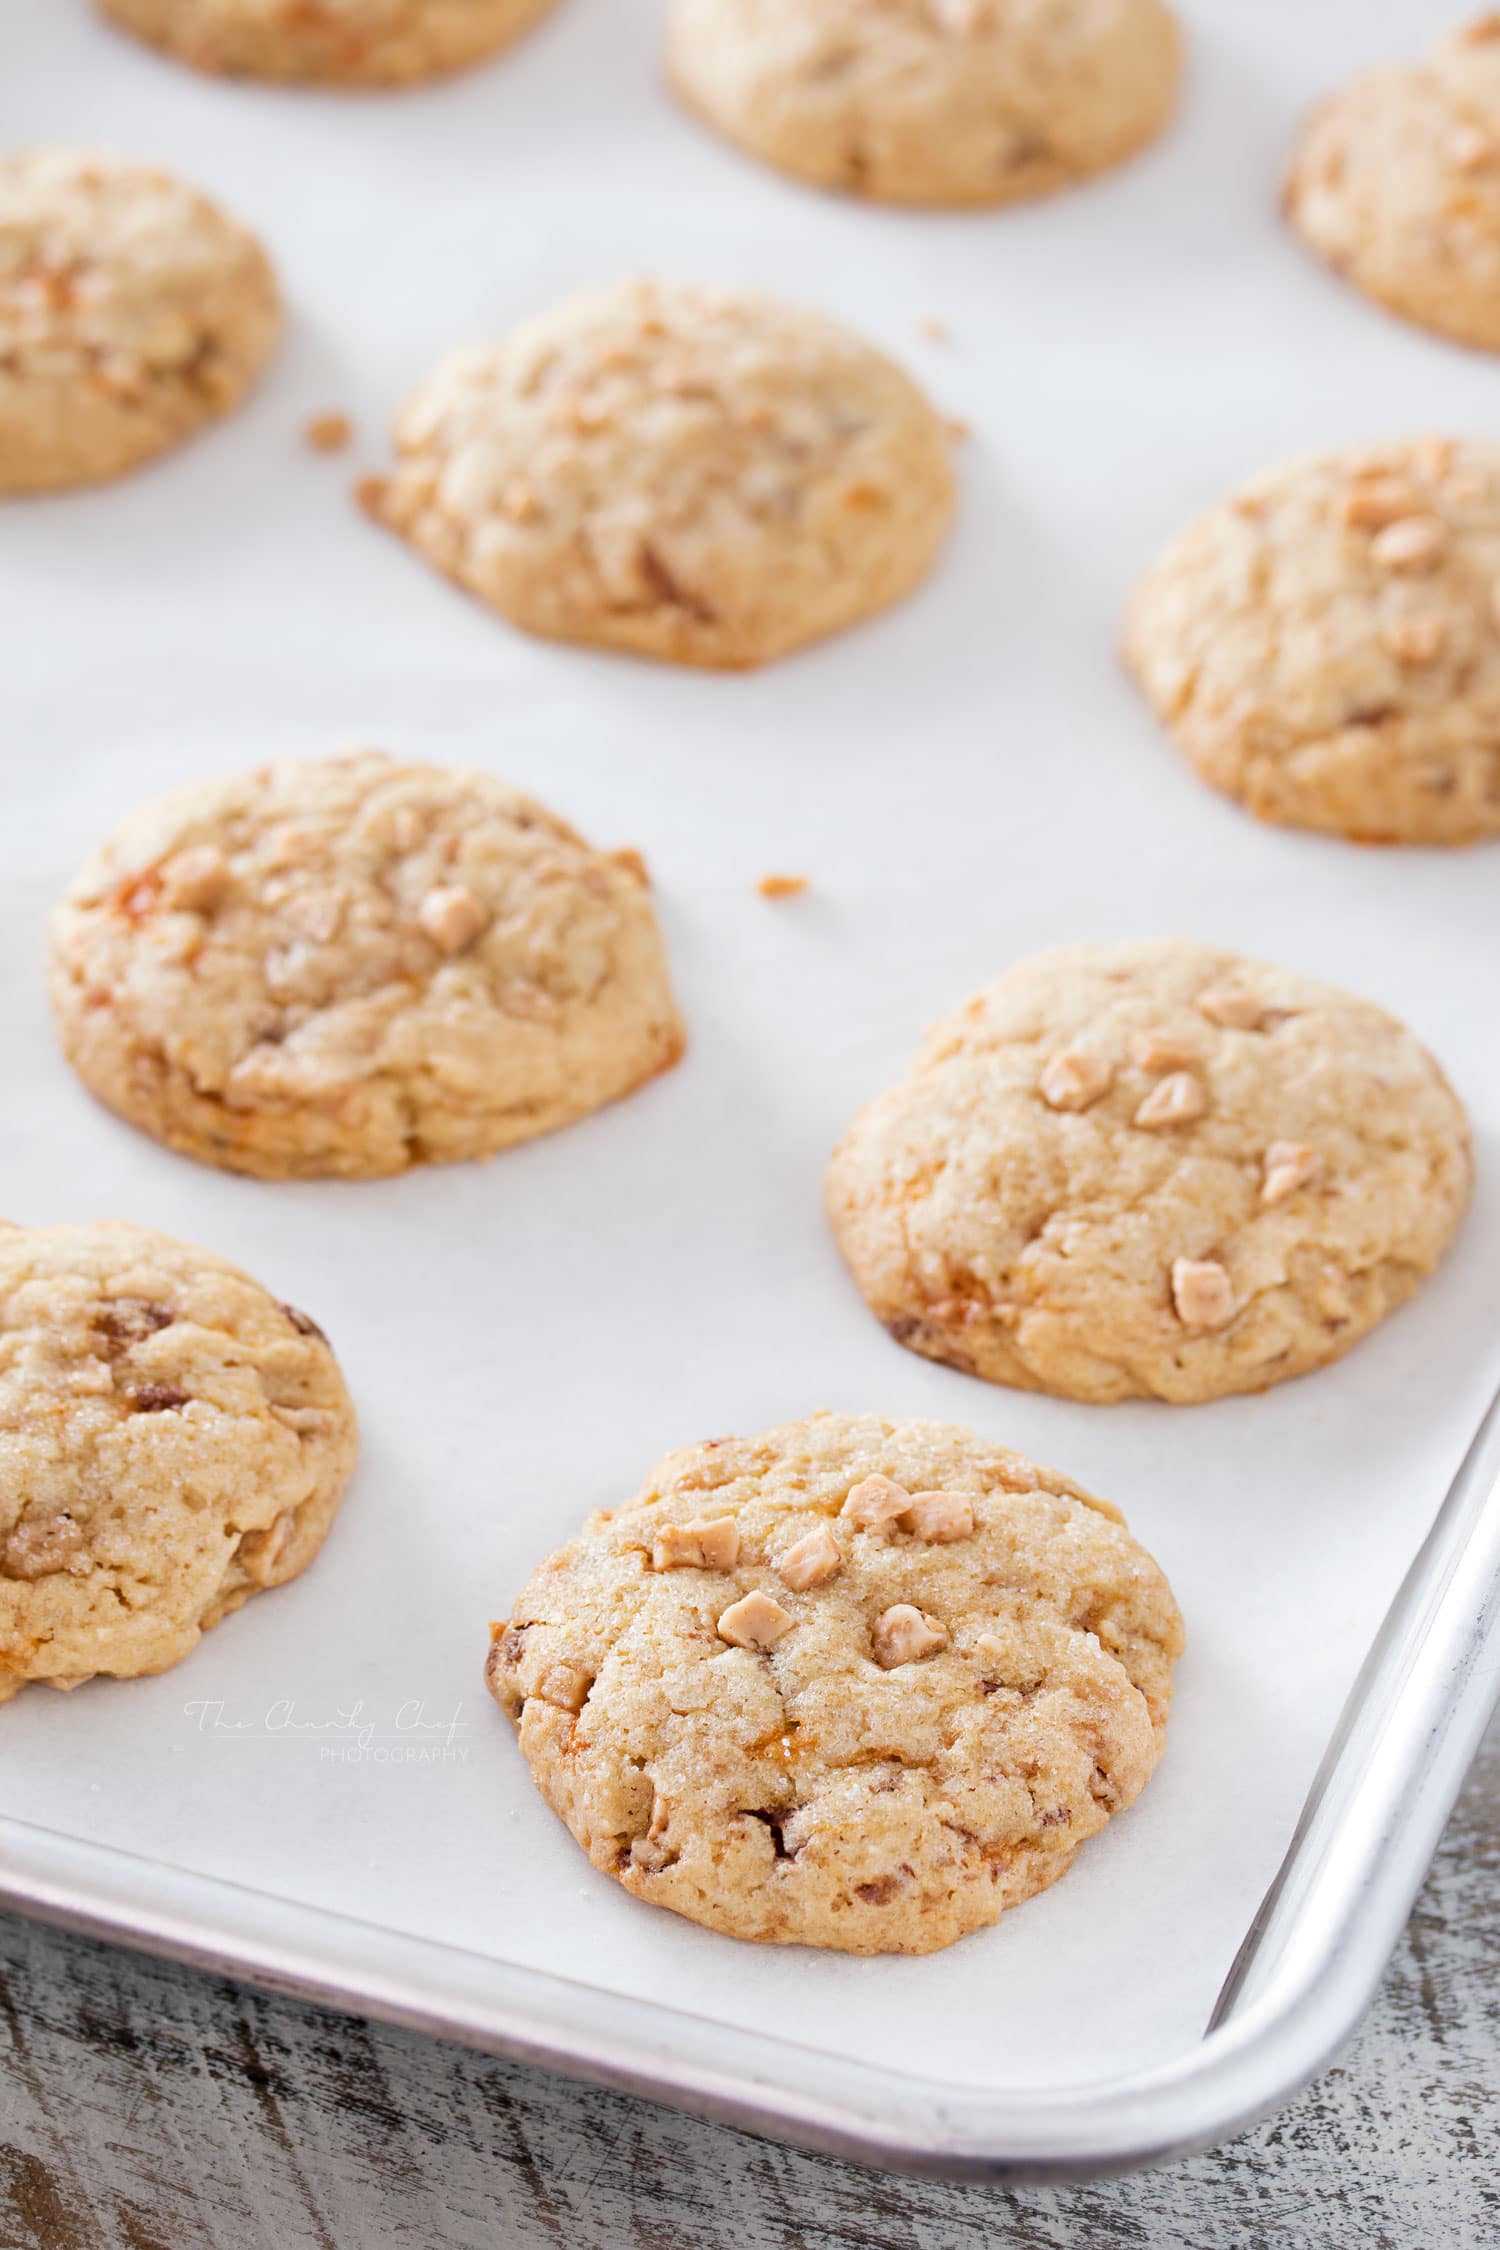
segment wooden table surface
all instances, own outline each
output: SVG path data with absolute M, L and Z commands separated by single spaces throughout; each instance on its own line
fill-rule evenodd
M 532 2250 L 991 2250 L 1447 2250 L 1495 2250 L 1500 2243 L 1500 1722 L 1474 1770 L 1373 2012 L 1341 2060 L 1281 2115 L 1211 2154 L 1121 2181 L 1015 2192 L 894 2179 L 686 2119 L 665 2110 L 0 1917 L 0 2250 Z

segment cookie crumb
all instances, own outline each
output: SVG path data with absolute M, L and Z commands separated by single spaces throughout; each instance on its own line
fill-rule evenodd
M 803 895 L 809 889 L 809 879 L 806 875 L 779 874 L 771 873 L 758 878 L 757 888 L 759 895 L 769 900 L 776 900 Z
M 918 324 L 919 332 L 925 340 L 936 343 L 944 343 L 949 341 L 949 332 L 944 322 L 935 316 L 928 315 L 921 319 Z
M 340 412 L 327 412 L 310 417 L 304 425 L 304 440 L 311 449 L 319 453 L 330 454 L 344 450 L 352 439 L 353 427 L 350 417 Z

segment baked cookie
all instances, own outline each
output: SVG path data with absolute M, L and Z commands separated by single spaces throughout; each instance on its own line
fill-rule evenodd
M 100 1673 L 127 1678 L 166 1671 L 190 1653 L 203 1633 L 260 1591 L 295 1578 L 317 1555 L 354 1465 L 355 1414 L 328 1340 L 307 1315 L 279 1302 L 227 1260 L 135 1225 L 108 1223 L 28 1228 L 0 1224 L 0 1702 L 34 1680 L 67 1690 Z
M 593 1515 L 575 1540 L 542 1564 L 492 1643 L 485 1680 L 513 1721 L 537 1787 L 596 1864 L 637 1897 L 735 1937 L 864 1953 L 928 1953 L 988 1924 L 1064 1875 L 1082 1844 L 1139 1795 L 1160 1756 L 1182 1626 L 1168 1583 L 1113 1509 L 1053 1472 L 953 1425 L 825 1414 L 748 1439 L 722 1439 L 670 1454 L 626 1507 Z
M 549 10 L 554 0 L 291 0 L 110 0 L 99 0 L 105 15 L 183 62 L 211 74 L 354 88 L 408 85 L 464 68 L 510 44 Z
M 598 854 L 542 806 L 488 776 L 406 764 L 369 752 L 321 763 L 285 762 L 183 790 L 131 817 L 76 879 L 52 919 L 51 991 L 62 1045 L 87 1087 L 111 1109 L 173 1148 L 215 1165 L 268 1178 L 390 1175 L 418 1162 L 482 1157 L 576 1119 L 638 1086 L 679 1059 L 684 1041 L 638 854 Z
M 1431 1057 L 1386 1013 L 1321 983 L 1183 940 L 1057 951 L 1020 964 L 929 1033 L 908 1075 L 863 1112 L 831 1160 L 828 1211 L 840 1248 L 869 1306 L 901 1344 L 988 1380 L 1099 1403 L 1146 1396 L 1187 1404 L 1264 1388 L 1339 1358 L 1433 1271 L 1454 1236 L 1472 1185 L 1466 1113 Z
M 1308 123 L 1287 179 L 1284 204 L 1291 221 L 1311 248 L 1370 297 L 1401 317 L 1469 345 L 1500 351 L 1500 13 L 1490 13 L 1442 38 L 1423 64 L 1369 71 L 1319 108 Z
M 540 635 L 703 666 L 754 666 L 854 623 L 907 595 L 927 573 L 954 510 L 948 434 L 927 399 L 893 363 L 830 321 L 752 294 L 636 283 L 573 298 L 527 322 L 497 347 L 453 355 L 410 400 L 396 426 L 397 468 L 361 489 L 366 506 L 438 567 L 519 627 Z
M 1122 653 L 1201 776 L 1265 819 L 1367 841 L 1452 845 L 1500 835 L 1500 444 L 1430 438 L 1291 463 L 1259 477 L 1184 533 L 1136 589 L 1127 615 Z
M 260 243 L 204 197 L 166 173 L 87 150 L 50 149 L 0 159 L 0 494 L 31 493 L 108 481 L 169 448 L 236 407 L 254 384 L 278 342 L 282 317 L 275 277 Z
M 674 0 L 673 0 L 668 37 L 668 74 L 682 99 L 733 142 L 795 178 L 898 204 L 952 206 L 997 205 L 1050 192 L 1130 157 L 1162 131 L 1175 106 L 1181 70 L 1176 20 L 1160 0 Z

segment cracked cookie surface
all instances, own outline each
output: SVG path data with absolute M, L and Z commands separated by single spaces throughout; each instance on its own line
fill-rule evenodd
M 1023 962 L 929 1032 L 908 1074 L 863 1111 L 830 1161 L 826 1203 L 837 1242 L 870 1308 L 903 1345 L 990 1381 L 1098 1402 L 1150 1396 L 1185 1404 L 1266 1387 L 1337 1359 L 1420 1286 L 1450 1245 L 1469 1197 L 1472 1173 L 1468 1119 L 1436 1063 L 1401 1025 L 1377 1007 L 1299 975 L 1184 941 L 1063 950 Z
M 356 88 L 412 84 L 463 68 L 503 48 L 548 12 L 555 0 L 292 0 L 104 0 L 99 1 L 105 16 L 196 69 L 213 74 Z
M 1123 656 L 1202 778 L 1266 820 L 1383 843 L 1458 844 L 1500 836 L 1500 444 L 1432 437 L 1295 461 L 1261 475 L 1185 531 L 1135 589 L 1124 626 Z
M 1471 346 L 1500 351 L 1500 14 L 1489 13 L 1442 38 L 1423 64 L 1368 71 L 1322 105 L 1308 122 L 1287 178 L 1284 201 L 1289 220 L 1313 250 L 1370 298 L 1407 320 Z
M 859 621 L 907 595 L 927 573 L 950 522 L 954 501 L 949 435 L 917 385 L 872 347 L 821 317 L 746 293 L 635 282 L 573 298 L 525 323 L 496 347 L 453 354 L 411 398 L 395 425 L 396 468 L 361 488 L 368 512 L 513 624 L 543 637 L 609 647 L 691 665 L 754 666 Z
M 1123 161 L 1158 136 L 1175 106 L 1180 71 L 1179 36 L 1174 18 L 1159 0 L 873 0 L 676 0 L 669 18 L 668 69 L 679 96 L 730 140 L 796 178 L 884 201 L 931 206 L 997 205 L 1048 192 Z
M 261 1591 L 296 1577 L 317 1555 L 353 1467 L 357 1441 L 354 1411 L 332 1350 L 315 1323 L 220 1257 L 134 1225 L 110 1222 L 34 1229 L 0 1224 L 0 1702 L 34 1681 L 68 1689 L 97 1674 L 132 1677 L 165 1671 L 190 1653 L 203 1632 Z
M 595 1862 L 635 1896 L 736 1937 L 865 1953 L 932 1951 L 984 1926 L 1065 1874 L 1081 1845 L 1140 1794 L 1161 1752 L 1182 1622 L 1164 1576 L 1110 1507 L 1055 1473 L 953 1425 L 824 1414 L 750 1438 L 717 1440 L 669 1455 L 627 1506 L 593 1515 L 573 1541 L 542 1564 L 493 1641 L 485 1679 L 512 1721 L 540 1792 Z
M 91 151 L 63 148 L 0 158 L 0 494 L 34 493 L 108 481 L 142 464 L 233 409 L 252 387 L 278 342 L 282 318 L 276 280 L 256 239 L 196 191 L 164 172 Z
M 486 775 L 407 764 L 372 752 L 320 762 L 279 762 L 231 781 L 195 784 L 130 817 L 76 879 L 52 919 L 51 994 L 63 1048 L 86 1084 L 107 1106 L 172 1147 L 213 1164 L 270 1178 L 394 1174 L 417 1162 L 482 1157 L 576 1119 L 631 1090 L 678 1060 L 684 1041 L 639 855 L 597 853 L 541 805 Z

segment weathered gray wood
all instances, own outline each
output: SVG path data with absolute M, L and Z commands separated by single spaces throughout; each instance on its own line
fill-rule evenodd
M 1341 2062 L 1278 2118 L 1211 2155 L 1120 2182 L 1014 2193 L 891 2180 L 412 2037 L 0 1919 L 0 2250 L 495 2250 L 967 2250 L 1000 2243 L 1039 2250 L 1493 2250 L 1500 2241 L 1500 1725 L 1474 1772 L 1373 2014 Z

